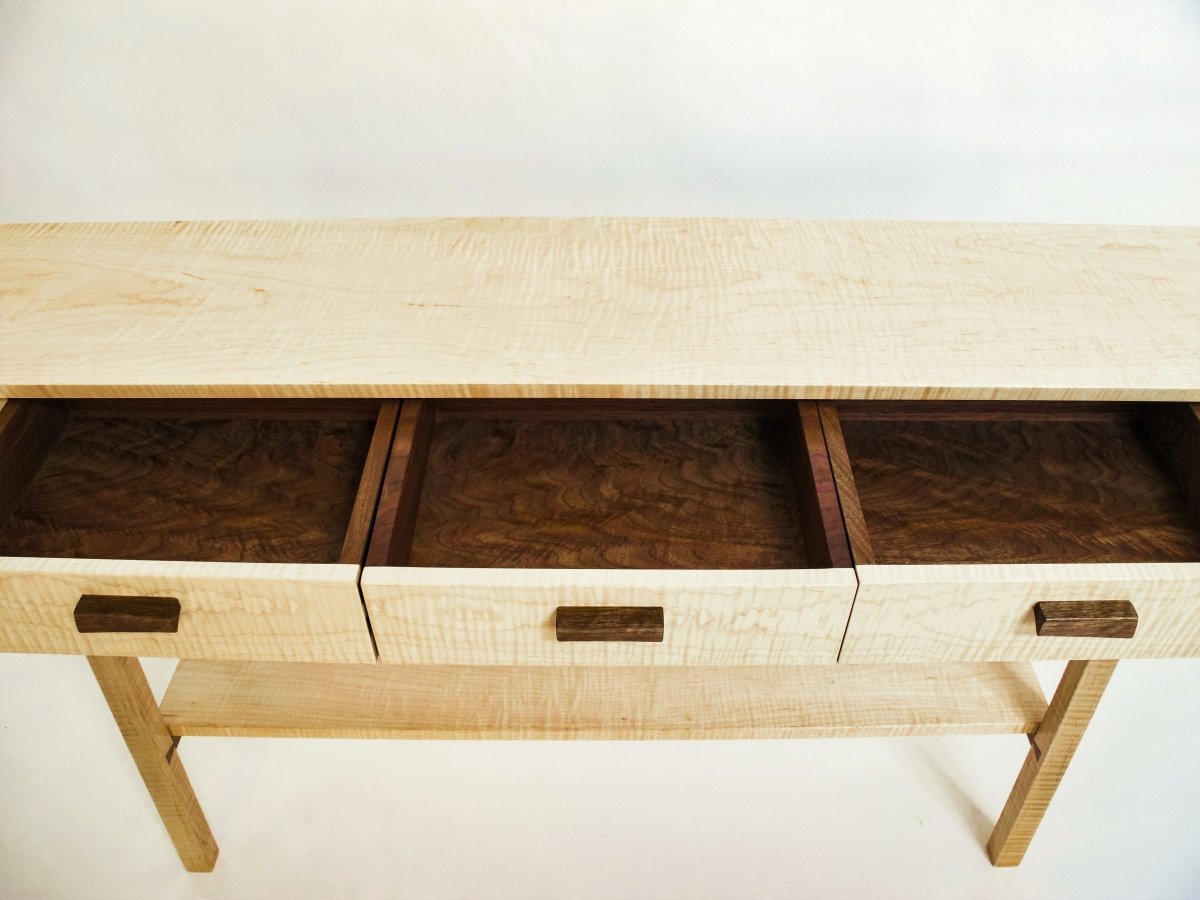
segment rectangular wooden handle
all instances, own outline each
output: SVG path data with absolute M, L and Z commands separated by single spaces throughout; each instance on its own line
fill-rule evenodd
M 664 608 L 660 607 L 558 607 L 556 614 L 556 637 L 559 642 L 576 641 L 617 641 L 662 642 L 664 635 Z
M 78 633 L 177 633 L 181 608 L 177 598 L 159 597 L 89 595 L 81 596 L 73 612 Z
M 1138 620 L 1137 612 L 1131 602 L 1122 600 L 1118 601 L 1042 601 L 1034 605 L 1036 631 L 1039 636 L 1064 636 L 1114 638 L 1133 638 Z

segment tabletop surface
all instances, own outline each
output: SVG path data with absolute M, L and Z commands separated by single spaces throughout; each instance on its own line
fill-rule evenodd
M 1200 400 L 1200 228 L 730 219 L 561 219 L 511 218 L 0 225 L 0 396 L 184 397 L 453 396 Z

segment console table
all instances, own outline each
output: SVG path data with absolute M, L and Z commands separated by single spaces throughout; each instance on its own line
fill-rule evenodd
M 0 651 L 85 654 L 185 867 L 211 871 L 218 849 L 180 761 L 179 739 L 191 735 L 407 738 L 717 738 L 1026 733 L 1032 746 L 987 847 L 996 866 L 1019 863 L 1120 658 L 1200 656 L 1200 229 L 916 223 L 658 219 L 441 220 L 0 225 L 0 456 Z M 161 704 L 152 697 L 137 656 L 182 659 Z M 1031 659 L 1071 660 L 1049 703 L 1031 672 Z

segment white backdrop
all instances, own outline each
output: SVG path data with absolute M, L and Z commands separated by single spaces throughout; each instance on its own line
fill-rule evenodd
M 1193 0 L 1122 2 L 768 2 L 764 0 L 413 0 L 409 2 L 0 2 L 0 221 L 500 214 L 695 214 L 1200 224 L 1200 3 Z M 0 895 L 46 897 L 880 897 L 1197 897 L 1200 885 L 1200 663 L 1123 663 L 1022 870 L 991 870 L 980 848 L 1027 748 L 1021 737 L 689 744 L 435 744 L 186 740 L 181 751 L 224 852 L 213 876 L 182 873 L 83 661 L 70 658 L 0 656 Z M 160 686 L 171 666 L 150 665 Z
M 0 2 L 0 212 L 6 220 L 520 214 L 702 214 L 1168 223 L 1194 224 L 1200 212 L 1200 6 L 1195 0 L 1120 2 L 809 2 L 790 0 L 412 0 L 408 3 L 215 0 L 55 2 Z

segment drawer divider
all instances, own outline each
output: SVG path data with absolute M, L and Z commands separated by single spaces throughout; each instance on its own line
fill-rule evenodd
M 819 415 L 836 489 L 836 493 L 852 556 L 852 564 L 856 566 L 875 564 L 875 558 L 866 524 L 858 491 L 855 483 L 851 461 L 842 430 L 836 406 L 828 403 L 818 403 Z
M 384 401 L 381 405 L 368 449 L 339 558 L 340 563 L 361 566 L 364 561 L 372 528 L 374 522 L 400 408 L 399 401 Z
M 401 407 L 381 492 L 378 509 L 366 561 L 366 566 L 404 566 L 408 562 L 426 464 L 431 443 L 436 412 L 434 402 L 423 400 L 404 400 Z
M 853 562 L 828 450 L 816 402 L 801 401 L 796 404 L 791 418 L 797 466 L 797 490 L 801 492 L 802 524 L 810 566 L 850 568 Z

